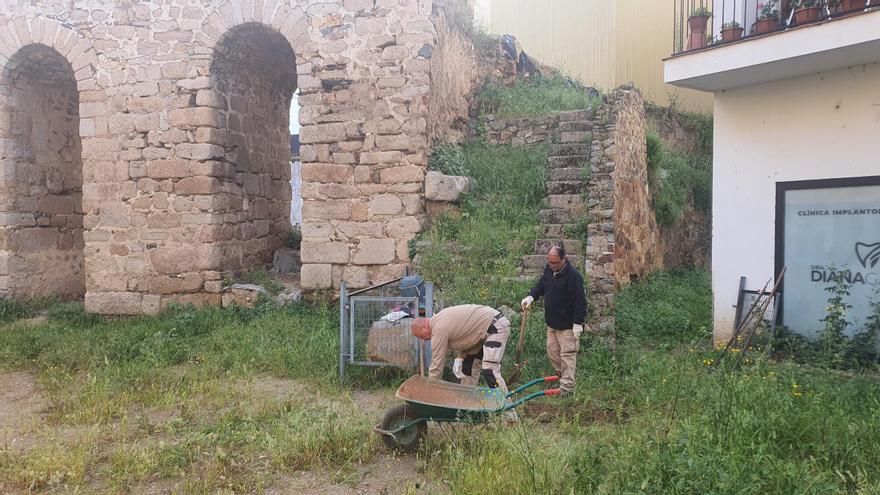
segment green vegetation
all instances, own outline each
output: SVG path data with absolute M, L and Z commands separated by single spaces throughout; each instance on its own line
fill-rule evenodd
M 617 304 L 616 319 L 617 333 L 620 338 L 626 340 L 649 341 L 660 347 L 708 340 L 712 326 L 712 310 L 711 283 L 708 272 L 685 270 L 672 272 L 661 272 L 650 275 L 644 283 L 631 284 L 623 288 L 616 298 Z
M 712 172 L 711 163 L 711 154 L 699 152 L 689 155 L 679 150 L 665 146 L 657 134 L 649 130 L 647 138 L 649 177 L 652 187 L 656 219 L 661 226 L 673 226 L 679 221 L 686 207 L 691 203 L 698 209 L 708 212 L 711 207 Z
M 491 146 L 475 141 L 459 147 L 444 146 L 436 148 L 429 165 L 436 169 L 452 170 L 475 178 L 476 190 L 462 203 L 461 213 L 444 215 L 419 238 L 432 242 L 423 256 L 421 272 L 439 288 L 447 305 L 466 302 L 482 302 L 487 304 L 515 306 L 527 288 L 521 283 L 511 283 L 504 278 L 516 277 L 520 256 L 532 253 L 532 243 L 539 236 L 538 216 L 545 194 L 545 174 L 543 164 L 546 160 L 546 149 L 542 146 Z
M 580 83 L 558 74 L 546 77 L 536 76 L 529 79 L 519 80 L 511 87 L 495 82 L 487 82 L 478 96 L 482 112 L 494 114 L 496 118 L 516 118 L 549 116 L 560 111 L 583 109 L 598 106 L 598 98 L 591 97 L 589 90 Z
M 302 238 L 301 228 L 300 225 L 292 225 L 290 230 L 287 235 L 285 240 L 287 247 L 295 249 L 300 249 Z
M 872 311 L 863 327 L 857 328 L 849 318 L 849 312 L 852 308 L 849 299 L 851 286 L 842 276 L 843 271 L 832 267 L 832 284 L 825 289 L 829 296 L 823 321 L 824 325 L 815 340 L 809 339 L 786 328 L 779 328 L 774 346 L 780 354 L 802 363 L 808 363 L 830 369 L 847 370 L 863 370 L 876 371 L 880 360 L 880 349 L 878 349 L 878 337 L 880 337 L 880 291 L 876 292 L 874 298 L 871 302 Z

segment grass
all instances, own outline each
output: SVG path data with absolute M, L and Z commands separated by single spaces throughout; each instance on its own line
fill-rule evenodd
M 476 189 L 464 202 L 460 213 L 442 217 L 420 237 L 431 242 L 431 246 L 423 255 L 421 273 L 438 287 L 445 304 L 450 305 L 467 302 L 480 302 L 497 306 L 504 304 L 514 307 L 528 288 L 522 284 L 511 283 L 504 278 L 516 277 L 521 256 L 532 252 L 533 242 L 539 236 L 538 213 L 544 200 L 546 179 L 543 164 L 546 160 L 545 146 L 491 146 L 478 142 L 471 142 L 455 149 L 444 151 L 443 156 L 456 158 L 454 165 L 475 179 Z
M 561 111 L 580 110 L 599 105 L 598 98 L 591 96 L 589 90 L 577 81 L 556 74 L 551 76 L 536 76 L 532 78 L 518 80 L 512 87 L 495 82 L 487 82 L 478 95 L 482 112 L 494 114 L 496 118 L 517 118 L 549 116 Z
M 156 317 L 109 319 L 84 314 L 80 305 L 66 304 L 50 309 L 50 321 L 35 326 L 13 322 L 0 331 L 0 361 L 4 370 L 29 370 L 37 375 L 48 404 L 44 428 L 35 434 L 37 446 L 23 453 L 0 448 L 0 486 L 22 490 L 47 490 L 64 486 L 89 486 L 97 480 L 104 490 L 115 492 L 149 480 L 184 479 L 183 493 L 215 493 L 219 489 L 249 492 L 265 488 L 275 473 L 332 466 L 340 475 L 374 455 L 369 428 L 376 419 L 346 398 L 347 392 L 336 384 L 337 341 L 336 312 L 332 308 L 298 305 L 279 310 L 266 303 L 250 310 L 235 310 L 179 308 Z M 275 384 L 272 390 L 260 391 L 266 383 Z M 57 432 L 73 432 L 57 437 Z

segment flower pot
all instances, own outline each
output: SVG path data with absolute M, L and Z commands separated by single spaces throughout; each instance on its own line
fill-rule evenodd
M 755 33 L 758 34 L 768 33 L 777 29 L 779 24 L 777 18 L 766 18 L 764 19 L 758 19 L 755 24 Z
M 795 10 L 795 20 L 798 25 L 809 23 L 816 21 L 819 17 L 819 7 L 808 7 Z
M 866 0 L 842 0 L 840 4 L 840 12 L 849 12 L 857 10 L 861 10 L 865 9 Z
M 693 34 L 702 33 L 704 38 L 707 31 L 707 25 L 709 18 L 708 16 L 692 16 L 688 18 L 688 25 L 691 33 Z
M 686 46 L 685 50 L 693 50 L 703 48 L 707 46 L 707 37 L 706 33 L 692 32 L 688 37 Z
M 730 27 L 722 29 L 721 33 L 722 37 L 722 42 L 729 42 L 736 41 L 742 38 L 744 31 L 743 27 Z

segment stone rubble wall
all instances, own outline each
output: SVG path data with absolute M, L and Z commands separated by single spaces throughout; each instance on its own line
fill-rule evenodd
M 664 267 L 663 256 L 663 245 L 652 205 L 652 197 L 649 188 L 647 163 L 645 106 L 641 94 L 633 87 L 621 87 L 614 93 L 614 126 L 610 136 L 611 144 L 605 150 L 605 159 L 614 163 L 614 219 L 615 225 L 614 266 L 615 279 L 618 285 L 641 279 L 651 272 Z
M 681 267 L 693 267 L 707 269 L 711 266 L 711 213 L 696 208 L 691 201 L 686 205 L 682 217 L 676 225 L 660 227 L 663 245 L 664 266 L 668 268 Z M 697 152 L 699 145 L 698 141 L 699 133 L 692 127 L 685 126 L 675 110 L 648 105 L 645 110 L 649 128 L 657 132 L 665 146 L 675 148 L 687 154 Z
M 426 164 L 428 101 L 431 90 L 430 59 L 437 41 L 431 0 L 224 0 L 194 3 L 187 0 L 151 0 L 138 2 L 37 0 L 28 3 L 4 2 L 0 7 L 0 67 L 7 75 L 18 52 L 37 43 L 62 57 L 78 89 L 81 151 L 85 298 L 88 311 L 120 314 L 153 313 L 170 303 L 219 304 L 224 274 L 270 261 L 272 248 L 280 245 L 289 208 L 289 143 L 286 133 L 290 89 L 271 75 L 288 73 L 286 49 L 293 53 L 300 106 L 303 208 L 302 285 L 311 290 L 335 288 L 344 280 L 356 288 L 400 275 L 408 262 L 407 241 L 420 229 L 423 216 L 422 191 Z M 6 260 L 33 246 L 11 221 L 2 226 L 16 237 L 0 247 Z M 0 84 L 0 116 L 26 108 L 10 97 L 9 77 Z M 0 278 L 0 291 L 15 296 L 26 295 L 7 278 Z M 40 125 L 56 132 L 65 126 L 52 118 Z M 3 154 L 1 168 L 12 169 L 17 159 Z M 28 215 L 26 207 L 15 205 L 8 213 Z M 226 69 L 215 63 L 226 56 Z M 1 140 L 11 131 L 0 127 Z M 54 271 L 59 263 L 48 261 Z
M 463 141 L 472 98 L 480 82 L 478 73 L 479 67 L 483 65 L 483 61 L 472 40 L 455 25 L 443 9 L 443 4 L 457 0 L 435 0 L 435 23 L 437 38 L 430 60 L 430 70 L 432 90 L 429 97 L 428 136 L 430 142 L 440 142 L 455 143 Z
M 495 119 L 494 115 L 485 115 L 485 136 L 488 143 L 494 145 L 501 145 L 510 144 L 515 145 L 538 144 L 549 144 L 558 141 L 558 134 L 559 120 L 558 116 L 535 118 L 501 119 Z
M 623 86 L 604 96 L 594 120 L 591 156 L 591 176 L 588 188 L 588 245 L 586 251 L 586 273 L 590 280 L 594 314 L 601 315 L 609 312 L 614 303 L 614 295 L 622 284 L 641 278 L 654 270 L 663 268 L 662 247 L 659 231 L 655 220 L 647 178 L 646 125 L 643 100 L 638 91 L 628 86 Z

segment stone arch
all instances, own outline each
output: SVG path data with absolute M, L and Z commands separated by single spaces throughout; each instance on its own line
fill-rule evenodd
M 82 145 L 80 134 L 79 94 L 75 72 L 71 64 L 57 49 L 43 43 L 29 43 L 12 53 L 0 71 L 0 215 L 0 294 L 9 297 L 33 297 L 55 295 L 81 298 L 85 292 L 82 192 L 83 188 Z
M 204 92 L 205 98 L 218 114 L 224 150 L 224 160 L 228 165 L 223 180 L 227 186 L 220 188 L 226 199 L 216 203 L 223 205 L 225 217 L 233 221 L 225 222 L 235 239 L 224 242 L 223 265 L 226 269 L 241 269 L 270 263 L 275 250 L 283 244 L 283 238 L 289 228 L 291 189 L 289 118 L 290 100 L 297 86 L 296 57 L 290 42 L 277 31 L 262 23 L 244 22 L 229 29 L 215 43 L 210 68 L 210 99 Z

